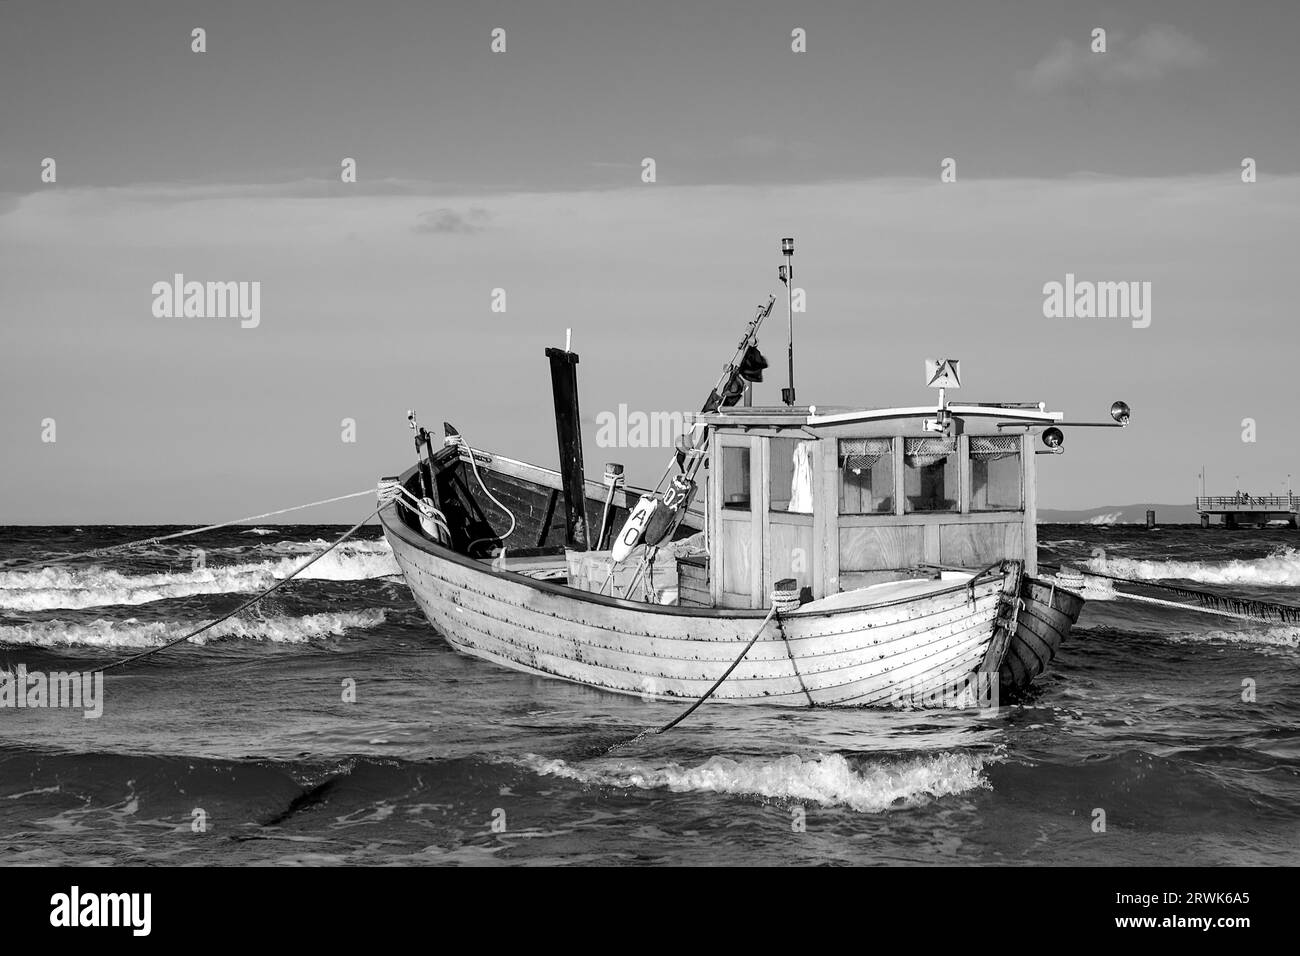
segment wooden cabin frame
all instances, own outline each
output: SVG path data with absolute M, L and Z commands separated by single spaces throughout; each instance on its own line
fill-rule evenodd
M 777 580 L 793 577 L 813 600 L 865 586 L 943 568 L 977 570 L 1003 559 L 1023 560 L 1027 574 L 1037 574 L 1035 433 L 1063 418 L 1039 405 L 947 406 L 952 422 L 947 439 L 954 445 L 957 473 L 952 510 L 908 509 L 908 468 L 916 469 L 916 482 L 924 482 L 919 466 L 909 466 L 906 455 L 909 439 L 946 440 L 924 427 L 940 411 L 934 407 L 819 411 L 815 408 L 737 408 L 692 417 L 711 426 L 705 494 L 710 593 L 715 608 L 763 608 Z M 841 513 L 840 441 L 888 440 L 892 459 L 891 508 L 884 513 Z M 1019 455 L 1019 506 L 973 511 L 971 441 L 998 436 Z M 775 442 L 782 439 L 811 442 L 812 513 L 773 510 L 772 464 Z M 742 454 L 748 453 L 748 509 L 725 500 L 737 487 L 733 471 Z

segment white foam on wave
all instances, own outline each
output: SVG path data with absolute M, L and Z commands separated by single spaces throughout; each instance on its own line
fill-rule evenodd
M 83 568 L 52 567 L 33 571 L 0 572 L 0 607 L 21 610 L 74 609 L 110 605 L 137 605 L 165 599 L 205 594 L 257 592 L 288 576 L 303 563 L 304 557 L 286 557 L 275 560 L 229 564 L 172 573 L 128 575 L 98 566 Z M 347 542 L 300 573 L 296 579 L 347 581 L 384 577 L 401 572 L 386 542 L 360 542 L 350 549 Z
M 200 549 L 188 542 L 166 542 L 131 550 L 125 557 L 145 557 L 177 562 L 178 566 L 188 564 L 197 550 L 203 550 L 210 561 L 217 557 L 228 557 L 233 561 L 241 559 L 245 561 L 267 555 L 301 555 L 305 557 L 324 549 L 331 542 L 319 539 L 308 541 L 264 540 L 265 536 L 260 536 L 254 541 L 223 546 L 213 546 Z M 392 553 L 386 540 L 381 538 L 376 540 L 347 540 L 336 549 L 337 553 L 359 555 Z M 253 532 L 244 530 L 243 536 Z M 274 529 L 269 534 L 279 534 Z
M 279 533 L 274 529 L 255 527 L 244 531 L 243 534 L 248 535 L 254 535 L 263 536 Z
M 1251 645 L 1266 648 L 1285 648 L 1300 649 L 1300 627 L 1292 626 L 1276 626 L 1264 629 L 1233 631 L 1219 630 L 1169 635 L 1167 639 L 1176 643 L 1219 643 Z
M 1300 586 L 1300 551 L 1287 547 L 1279 550 L 1265 557 L 1254 559 L 1236 559 L 1226 562 L 1181 561 L 1173 560 L 1147 560 L 1126 558 L 1092 559 L 1085 563 L 1088 569 L 1121 577 L 1143 580 L 1165 580 L 1176 579 L 1223 584 Z
M 845 806 L 858 812 L 875 813 L 902 806 L 913 806 L 933 798 L 989 787 L 982 771 L 988 757 L 945 752 L 928 756 L 855 765 L 841 755 L 762 757 L 713 757 L 696 767 L 683 767 L 673 762 L 661 767 L 637 761 L 599 761 L 579 766 L 530 754 L 519 763 L 540 775 L 570 779 L 583 784 L 618 788 L 732 794 L 817 803 L 828 806 Z
M 1123 516 L 1123 511 L 1118 511 L 1093 516 L 1082 523 L 1093 525 L 1102 525 L 1106 526 L 1118 524 Z
M 159 646 L 201 626 L 204 622 L 141 622 L 135 619 L 120 621 L 98 619 L 88 623 L 51 620 L 22 625 L 0 626 L 0 645 L 20 645 L 52 648 L 72 646 L 146 648 Z M 385 621 L 385 612 L 381 609 L 368 609 L 357 612 L 322 613 L 303 616 L 275 616 L 267 618 L 236 618 L 222 622 L 191 641 L 199 646 L 216 639 L 246 639 L 288 644 L 299 644 L 322 638 L 342 636 L 346 630 L 374 628 Z
M 321 539 L 315 539 L 308 541 L 283 540 L 258 546 L 258 550 L 286 554 L 310 554 L 322 550 L 331 542 Z M 346 553 L 359 555 L 372 554 L 391 554 L 391 548 L 385 538 L 359 540 L 350 539 L 341 544 L 336 550 Z

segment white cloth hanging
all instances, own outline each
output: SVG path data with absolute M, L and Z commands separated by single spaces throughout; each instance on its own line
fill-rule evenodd
M 787 511 L 793 513 L 813 513 L 812 467 L 811 458 L 812 442 L 801 441 L 796 446 L 793 453 L 793 468 L 790 500 Z

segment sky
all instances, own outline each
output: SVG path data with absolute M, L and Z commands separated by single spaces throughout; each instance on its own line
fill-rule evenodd
M 780 238 L 796 237 L 796 285 L 806 291 L 807 311 L 796 316 L 796 383 L 801 404 L 912 405 L 934 401 L 922 378 L 925 357 L 962 360 L 962 401 L 1042 401 L 1075 421 L 1102 421 L 1115 398 L 1134 407 L 1128 430 L 1068 429 L 1064 456 L 1039 459 L 1039 507 L 1084 508 L 1141 501 L 1188 502 L 1204 465 L 1210 493 L 1284 491 L 1297 457 L 1294 262 L 1300 228 L 1300 7 L 1290 3 L 736 3 L 96 2 L 0 0 L 0 524 L 189 523 L 238 517 L 364 488 L 412 462 L 406 409 L 432 427 L 451 420 L 476 446 L 553 467 L 557 459 L 545 350 L 573 330 L 589 473 L 623 460 L 634 483 L 653 483 L 667 458 L 664 448 L 601 448 L 596 439 L 601 416 L 698 408 L 758 304 L 779 293 Z M 1150 283 L 1150 320 L 1044 316 L 1045 283 L 1077 281 Z M 156 282 L 259 282 L 260 320 L 155 315 Z M 775 405 L 783 378 L 786 329 L 783 301 L 760 337 L 772 365 L 755 401 Z M 321 521 L 356 521 L 366 502 L 351 501 L 304 516 Z M 343 159 L 356 160 L 356 182 L 341 182 Z M 1094 29 L 1106 30 L 1106 52 L 1092 52 Z M 794 29 L 806 30 L 806 52 L 791 50 Z M 944 159 L 955 160 L 956 181 L 941 182 Z M 41 181 L 45 159 L 55 159 L 56 181 Z M 505 30 L 505 52 L 492 52 L 494 29 Z M 192 50 L 194 28 L 205 30 L 206 50 Z

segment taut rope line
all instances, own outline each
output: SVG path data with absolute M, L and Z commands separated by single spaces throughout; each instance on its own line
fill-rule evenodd
M 161 645 L 95 669 L 90 673 L 100 673 L 126 665 L 186 641 L 237 615 L 284 585 L 341 544 L 390 503 L 385 501 L 333 542 L 306 561 L 285 577 L 232 611 L 180 637 Z M 369 489 L 366 493 L 372 493 Z
M 650 736 L 662 734 L 672 729 L 681 723 L 711 697 L 714 693 L 739 665 L 762 634 L 770 621 L 782 611 L 796 610 L 800 604 L 797 590 L 793 591 L 793 598 L 789 597 L 790 589 L 779 587 L 786 582 L 778 582 L 778 589 L 772 592 L 772 605 L 759 627 L 734 661 L 710 688 L 677 717 L 660 727 L 646 729 L 630 739 L 613 745 L 607 750 L 606 755 L 622 747 L 637 743 Z M 796 670 L 801 686 L 803 682 Z
M 1199 613 L 1241 620 L 1258 622 L 1264 619 L 1254 616 L 1206 607 L 1194 606 L 1187 603 L 1115 591 L 1116 596 L 1127 600 L 1159 606 L 1188 610 Z
M 265 513 L 174 533 L 89 550 L 84 552 L 22 562 L 12 565 L 0 565 L 0 573 L 36 566 L 45 566 L 63 563 L 81 558 L 108 554 L 137 547 L 141 547 L 222 528 L 232 525 L 250 522 L 375 493 L 375 489 L 369 488 L 364 490 Z
M 1133 586 L 1170 592 L 1198 602 L 1200 606 L 1128 593 L 1114 589 L 1110 591 L 1115 597 L 1143 603 L 1155 604 L 1218 616 L 1267 623 L 1300 624 L 1300 606 L 1233 597 L 1202 590 L 1144 580 L 1119 577 L 1091 570 L 1072 570 L 1056 564 L 1043 563 L 1040 567 Z

